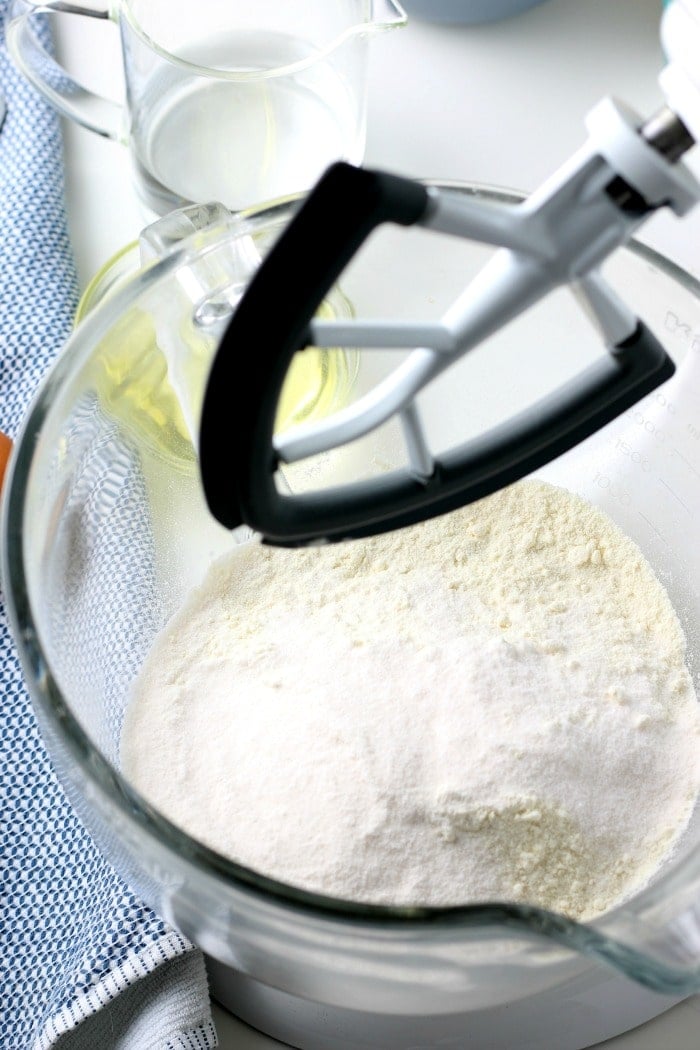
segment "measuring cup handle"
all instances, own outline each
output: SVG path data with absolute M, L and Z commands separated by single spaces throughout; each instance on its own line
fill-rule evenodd
M 14 0 L 10 7 L 6 28 L 6 38 L 8 51 L 16 66 L 58 112 L 84 127 L 104 137 L 120 141 L 124 139 L 123 109 L 121 105 L 88 90 L 70 76 L 68 72 L 48 53 L 35 32 L 35 17 L 39 14 L 67 14 L 107 20 L 112 18 L 111 5 L 69 3 L 64 0 Z

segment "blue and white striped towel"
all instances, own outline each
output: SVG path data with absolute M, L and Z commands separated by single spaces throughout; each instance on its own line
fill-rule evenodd
M 3 608 L 0 603 L 0 972 L 0 1049 L 5 1050 L 176 1050 L 205 1050 L 216 1045 L 202 954 L 144 905 L 132 893 L 98 851 L 68 803 L 54 775 L 37 729 Z M 18 74 L 5 51 L 4 34 L 7 0 L 0 0 L 0 87 L 7 100 L 7 114 L 0 136 L 0 428 L 14 436 L 35 386 L 70 333 L 78 289 L 65 218 L 60 123 L 51 109 Z

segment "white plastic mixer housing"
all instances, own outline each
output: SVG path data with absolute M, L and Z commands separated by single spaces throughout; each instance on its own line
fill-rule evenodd
M 602 278 L 600 265 L 659 208 L 668 207 L 681 218 L 700 200 L 700 183 L 679 158 L 700 138 L 700 0 L 677 0 L 664 12 L 662 29 L 668 62 L 659 79 L 669 104 L 647 121 L 621 103 L 606 97 L 587 117 L 588 142 L 522 204 L 484 203 L 397 177 L 336 164 L 316 186 L 255 275 L 222 340 L 209 377 L 201 419 L 200 460 L 204 490 L 213 515 L 230 529 L 245 522 L 268 542 L 291 546 L 360 536 L 406 525 L 467 503 L 518 479 L 580 442 L 670 377 L 674 367 L 647 328 Z M 438 460 L 430 450 L 415 399 L 421 390 L 452 364 L 550 292 L 569 284 L 600 332 L 608 351 L 607 361 L 508 422 Z M 419 226 L 498 247 L 493 257 L 437 322 L 418 323 L 383 320 L 320 321 L 315 315 L 321 299 L 369 233 L 383 221 Z M 305 347 L 413 348 L 409 356 L 371 390 L 333 416 L 272 435 L 276 400 L 292 356 Z M 350 484 L 318 495 L 281 493 L 274 476 L 279 465 L 293 463 L 359 439 L 395 416 L 401 420 L 409 466 L 377 481 Z M 250 384 L 235 390 L 236 348 L 253 341 L 260 347 Z M 234 479 L 219 450 L 236 447 L 239 470 Z

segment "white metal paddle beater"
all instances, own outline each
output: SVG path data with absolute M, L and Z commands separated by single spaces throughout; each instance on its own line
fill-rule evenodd
M 246 523 L 268 543 L 290 546 L 341 540 L 394 529 L 453 509 L 517 480 L 583 440 L 670 377 L 675 367 L 659 342 L 600 275 L 601 263 L 661 206 L 683 217 L 700 200 L 700 183 L 679 158 L 700 140 L 700 0 L 675 0 L 662 15 L 662 34 L 668 62 L 659 79 L 667 104 L 647 121 L 609 97 L 600 102 L 586 119 L 588 139 L 582 148 L 535 192 L 518 204 L 486 203 L 395 175 L 336 163 L 317 183 L 255 273 L 221 340 L 207 383 L 200 428 L 200 469 L 207 502 L 214 516 L 229 529 Z M 550 396 L 479 437 L 436 457 L 427 444 L 415 396 L 455 361 L 536 302 L 561 285 L 570 285 L 598 328 L 609 353 Z M 441 318 L 432 324 L 376 320 L 327 321 L 314 318 L 320 302 L 372 230 L 384 222 L 421 227 L 496 246 L 494 256 Z M 280 391 L 293 355 L 308 345 L 324 347 L 414 348 L 389 376 L 353 404 L 326 419 L 274 435 L 274 419 Z M 407 451 L 407 466 L 376 478 L 309 493 L 280 492 L 275 480 L 277 468 L 361 438 L 396 414 L 401 420 Z M 255 359 L 247 358 L 246 384 L 238 382 L 242 347 L 256 345 Z

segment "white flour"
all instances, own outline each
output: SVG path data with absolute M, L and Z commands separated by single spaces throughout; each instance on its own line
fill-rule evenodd
M 700 784 L 700 710 L 685 663 L 685 640 L 669 599 L 635 545 L 601 512 L 563 490 L 530 480 L 447 517 L 360 543 L 296 552 L 252 546 L 235 550 L 216 565 L 157 640 L 133 693 L 124 731 L 122 753 L 125 772 L 146 797 L 177 824 L 221 853 L 283 881 L 344 898 L 405 904 L 447 904 L 499 898 L 535 903 L 585 920 L 641 888 L 672 850 L 688 821 Z

